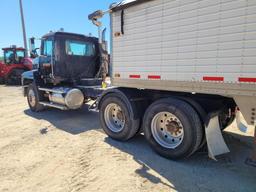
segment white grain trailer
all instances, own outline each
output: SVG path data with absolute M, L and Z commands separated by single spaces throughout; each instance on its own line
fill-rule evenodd
M 256 111 L 256 0 L 251 0 L 131 0 L 112 5 L 109 11 L 111 19 L 111 71 L 112 83 L 116 87 L 105 92 L 99 101 L 100 118 L 103 129 L 110 137 L 120 140 L 127 140 L 131 138 L 142 129 L 146 138 L 150 144 L 159 154 L 172 159 L 188 157 L 196 151 L 207 142 L 210 157 L 214 157 L 229 151 L 221 135 L 221 130 L 228 126 L 234 119 L 236 112 L 240 110 L 249 125 L 255 125 Z M 93 20 L 94 22 L 105 14 L 101 11 L 96 11 Z

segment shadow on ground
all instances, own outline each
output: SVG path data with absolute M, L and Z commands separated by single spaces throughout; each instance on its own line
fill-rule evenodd
M 62 111 L 57 109 L 54 109 L 50 108 L 44 111 L 36 113 L 28 109 L 24 111 L 25 114 L 36 119 L 41 120 L 46 120 L 58 129 L 59 129 L 74 135 L 83 133 L 84 132 L 91 130 L 97 130 L 100 128 L 100 124 L 98 119 L 98 115 L 97 113 L 88 111 L 88 107 L 86 106 L 81 109 L 77 110 Z
M 225 137 L 228 144 L 231 150 L 230 154 L 220 157 L 218 162 L 209 159 L 206 151 L 202 150 L 186 160 L 176 161 L 168 160 L 159 156 L 151 149 L 142 135 L 138 135 L 128 142 L 119 142 L 107 137 L 105 138 L 105 142 L 111 146 L 116 148 L 125 153 L 131 155 L 136 162 L 142 166 L 134 171 L 136 175 L 143 178 L 148 182 L 168 186 L 170 190 L 174 189 L 178 191 L 249 191 L 256 192 L 256 187 L 255 179 L 256 177 L 256 168 L 248 166 L 244 163 L 250 152 L 250 149 L 237 140 L 227 135 Z M 97 130 L 101 131 L 97 113 L 89 112 L 86 106 L 84 108 L 76 111 L 62 111 L 54 109 L 48 109 L 40 113 L 34 113 L 29 110 L 24 111 L 25 114 L 36 119 L 45 120 L 49 122 L 54 126 L 59 129 L 74 135 L 93 130 Z M 48 130 L 42 130 L 42 134 L 46 134 Z M 158 177 L 157 175 L 161 175 L 163 177 Z M 153 174 L 154 171 L 158 174 Z
M 245 160 L 251 151 L 238 141 L 231 138 L 230 136 L 226 135 L 226 139 L 231 150 L 230 154 L 219 157 L 218 162 L 216 162 L 208 158 L 207 150 L 202 150 L 191 157 L 184 160 L 174 161 L 168 160 L 159 156 L 150 148 L 142 135 L 138 135 L 133 139 L 125 143 L 121 143 L 108 137 L 104 141 L 110 145 L 113 146 L 126 153 L 132 155 L 133 159 L 142 166 L 134 172 L 141 177 L 146 179 L 155 184 L 162 184 L 170 187 L 170 189 L 174 188 L 178 191 L 256 191 L 256 185 L 255 181 L 256 173 L 256 168 L 245 165 Z M 152 174 L 152 171 L 156 172 L 169 181 L 172 185 Z

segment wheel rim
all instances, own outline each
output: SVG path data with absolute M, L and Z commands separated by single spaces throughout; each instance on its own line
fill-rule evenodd
M 114 103 L 112 103 L 108 105 L 107 106 L 104 113 L 104 117 L 107 127 L 112 131 L 116 133 L 120 132 L 124 129 L 125 123 L 125 117 L 123 112 L 120 106 Z
M 29 103 L 33 108 L 36 104 L 36 99 L 34 91 L 31 89 L 30 89 L 28 93 L 28 101 Z
M 171 149 L 173 149 L 177 147 L 182 143 L 184 136 L 184 131 L 183 126 L 181 122 L 178 117 L 173 114 L 169 112 L 161 112 L 157 114 L 156 114 L 153 119 L 151 123 L 151 128 L 152 134 L 157 143 L 163 147 Z

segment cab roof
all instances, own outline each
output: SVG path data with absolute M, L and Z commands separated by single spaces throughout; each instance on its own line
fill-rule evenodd
M 73 37 L 77 37 L 82 39 L 86 38 L 90 38 L 95 40 L 97 39 L 96 37 L 92 37 L 81 34 L 72 33 L 66 32 L 50 32 L 46 34 L 41 38 L 46 38 L 56 36 L 66 36 L 71 37 L 69 36 Z

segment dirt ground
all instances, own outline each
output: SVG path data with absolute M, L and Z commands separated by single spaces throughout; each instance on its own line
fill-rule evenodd
M 205 151 L 198 152 L 189 159 L 175 162 L 163 158 L 154 153 L 150 148 L 142 135 L 136 137 L 129 142 L 121 143 L 108 138 L 100 127 L 97 113 L 89 112 L 85 108 L 78 111 L 61 111 L 53 109 L 38 113 L 33 113 L 29 110 L 25 98 L 21 96 L 21 87 L 10 87 L 0 86 L 0 191 L 20 191 L 65 192 L 86 191 L 90 192 L 97 191 L 118 191 L 122 192 L 147 191 L 226 191 L 251 191 L 256 192 L 256 168 L 245 165 L 245 160 L 249 155 L 250 150 L 247 146 L 227 135 L 225 136 L 232 153 L 220 158 L 218 162 L 209 159 Z

